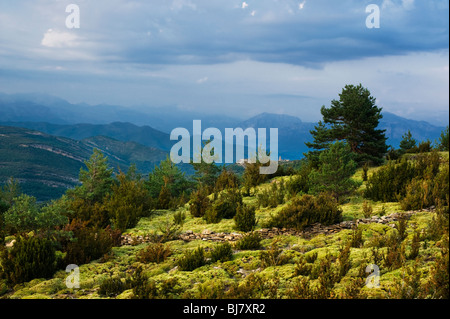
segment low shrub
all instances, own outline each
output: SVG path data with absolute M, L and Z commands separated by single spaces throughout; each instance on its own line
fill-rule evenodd
M 407 184 L 415 175 L 414 165 L 403 157 L 400 163 L 396 163 L 396 161 L 389 161 L 387 165 L 381 167 L 368 178 L 365 191 L 364 192 L 364 197 L 377 201 L 390 202 L 397 201 L 399 196 L 403 197 L 405 194 L 405 188 Z
M 362 205 L 363 214 L 365 218 L 370 218 L 372 216 L 373 212 L 373 208 L 371 204 L 367 201 L 365 200 Z
M 273 181 L 269 190 L 263 190 L 256 194 L 258 205 L 260 207 L 269 207 L 273 208 L 284 203 L 286 188 L 283 180 L 278 181 Z
M 200 187 L 200 188 L 193 192 L 189 203 L 189 210 L 192 217 L 202 217 L 211 204 L 211 202 L 209 198 L 208 197 L 208 191 L 206 187 Z
M 232 247 L 230 243 L 226 242 L 217 246 L 210 252 L 211 262 L 215 262 L 220 261 L 222 262 L 231 260 L 233 255 Z
M 14 285 L 32 280 L 36 278 L 48 278 L 53 275 L 57 268 L 57 260 L 55 246 L 53 242 L 50 239 L 33 236 L 31 237 L 18 237 L 16 242 L 10 250 L 5 249 L 1 250 L 0 263 L 1 270 L 9 284 Z
M 136 255 L 138 261 L 144 263 L 148 263 L 152 262 L 159 263 L 164 262 L 172 253 L 171 249 L 166 245 L 162 243 L 152 243 L 142 250 Z
M 228 219 L 232 219 L 236 214 L 238 205 L 243 205 L 242 199 L 242 195 L 239 190 L 235 189 L 229 189 L 226 191 L 222 192 L 216 200 L 212 204 L 207 210 L 204 217 L 207 223 L 216 223 L 220 222 L 222 218 Z
M 110 251 L 111 248 L 120 244 L 120 230 L 112 230 L 108 225 L 105 229 L 93 227 L 88 227 L 86 222 L 81 222 L 74 219 L 70 224 L 66 226 L 64 230 L 73 234 L 73 238 L 69 241 L 63 242 L 63 250 L 66 254 L 64 260 L 64 264 L 75 264 L 79 265 L 84 264 L 101 257 Z
M 261 251 L 260 254 L 260 258 L 262 263 L 262 267 L 278 266 L 283 265 L 289 262 L 289 257 L 283 254 L 283 249 L 280 248 L 278 242 L 274 241 L 271 245 L 270 249 L 266 251 Z
M 242 204 L 244 205 L 238 205 L 235 217 L 234 218 L 235 224 L 235 228 L 240 231 L 248 232 L 253 230 L 257 223 L 255 212 L 255 207 L 246 205 L 247 204 Z
M 174 213 L 173 218 L 174 224 L 181 226 L 184 224 L 186 217 L 186 215 L 184 211 L 179 211 Z
M 248 233 L 243 236 L 236 242 L 235 247 L 236 249 L 241 250 L 257 250 L 261 248 L 261 243 L 262 239 L 261 235 L 257 232 L 250 232 L 252 233 Z
M 269 227 L 279 227 L 294 228 L 300 230 L 314 223 L 320 223 L 324 225 L 329 225 L 337 223 L 342 220 L 342 211 L 334 197 L 327 193 L 322 193 L 317 196 L 308 195 L 306 194 L 299 197 L 295 197 L 292 202 L 276 215 L 271 217 L 266 226 Z
M 100 285 L 99 288 L 99 293 L 101 296 L 110 297 L 115 297 L 120 294 L 124 291 L 129 288 L 126 282 L 121 279 L 122 278 L 116 277 L 106 278 Z
M 352 235 L 350 241 L 350 243 L 351 247 L 356 248 L 358 248 L 362 246 L 364 242 L 363 243 L 362 232 L 362 228 L 360 227 L 355 223 L 352 227 Z
M 294 274 L 296 276 L 309 276 L 311 272 L 312 266 L 312 265 L 308 263 L 306 258 L 303 256 L 295 263 Z
M 187 251 L 183 254 L 185 255 L 179 259 L 177 263 L 180 270 L 185 271 L 191 271 L 206 264 L 204 249 L 201 247 L 198 248 L 192 251 Z

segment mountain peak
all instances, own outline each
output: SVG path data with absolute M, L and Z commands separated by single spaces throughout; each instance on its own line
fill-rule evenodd
M 279 114 L 264 112 L 253 117 L 241 123 L 241 126 L 246 127 L 258 127 L 265 128 L 272 127 L 290 127 L 300 125 L 303 123 L 301 119 L 297 117 L 289 115 L 283 114 Z

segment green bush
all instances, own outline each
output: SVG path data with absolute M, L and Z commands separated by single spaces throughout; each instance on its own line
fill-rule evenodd
M 300 230 L 314 223 L 320 223 L 324 225 L 329 225 L 337 223 L 342 220 L 342 212 L 335 198 L 329 194 L 325 193 L 322 193 L 317 196 L 308 195 L 306 194 L 300 197 L 295 197 L 291 203 L 283 209 L 276 215 L 271 217 L 267 223 L 267 227 L 276 227 L 280 228 L 284 227 L 289 228 L 294 228 Z
M 212 204 L 207 210 L 203 218 L 209 223 L 216 223 L 220 222 L 222 218 L 228 219 L 232 219 L 236 214 L 238 205 L 242 205 L 242 195 L 239 190 L 235 189 L 229 189 L 226 191 L 221 193 L 218 198 Z
M 286 183 L 286 189 L 288 193 L 292 196 L 297 195 L 295 194 L 307 193 L 309 190 L 309 175 L 311 172 L 311 167 L 307 165 L 302 165 L 298 173 L 289 178 L 289 179 Z
M 394 161 L 389 161 L 387 165 L 381 167 L 368 178 L 366 189 L 364 193 L 364 197 L 377 201 L 390 202 L 397 201 L 400 195 L 402 198 L 405 194 L 405 188 L 407 184 L 415 175 L 414 165 L 410 162 L 403 158 L 399 164 Z
M 153 242 L 166 242 L 174 240 L 177 240 L 181 231 L 181 226 L 175 223 L 175 221 L 165 220 L 158 225 L 158 231 L 162 234 L 159 236 L 155 235 L 155 241 Z
M 208 197 L 208 192 L 206 187 L 201 187 L 192 193 L 190 202 L 189 210 L 192 217 L 201 217 L 205 214 L 206 210 L 210 207 L 211 203 L 209 198 Z
M 148 275 L 144 274 L 141 266 L 137 267 L 130 280 L 129 283 L 132 288 L 134 297 L 136 299 L 145 299 L 154 298 L 157 294 L 157 290 L 156 286 L 154 282 L 148 280 Z
M 408 202 L 411 202 L 411 207 L 416 207 L 422 205 L 428 205 L 433 202 L 436 196 L 432 194 L 434 186 L 434 179 L 442 174 L 442 189 L 448 184 L 448 169 L 447 172 L 447 179 L 445 182 L 445 167 L 444 173 L 440 173 L 440 157 L 438 152 L 434 151 L 428 154 L 423 154 L 413 155 L 409 161 L 405 157 L 398 161 L 389 161 L 387 165 L 380 167 L 368 180 L 366 189 L 364 193 L 364 197 L 377 201 L 391 202 L 400 201 L 407 196 L 409 198 L 404 200 L 404 207 L 408 207 Z M 437 197 L 445 198 L 445 194 Z
M 307 261 L 306 257 L 302 256 L 301 257 L 297 262 L 296 262 L 294 270 L 294 275 L 297 276 L 309 276 L 311 272 L 312 266 Z
M 211 262 L 215 262 L 220 261 L 222 262 L 231 260 L 233 255 L 232 247 L 230 243 L 226 242 L 217 246 L 210 252 Z
M 373 210 L 373 208 L 369 202 L 365 200 L 364 202 L 363 200 L 362 208 L 364 217 L 368 218 L 372 216 Z
M 128 287 L 127 283 L 122 280 L 121 278 L 117 277 L 106 278 L 100 285 L 99 288 L 99 293 L 101 296 L 110 297 L 114 297 L 120 294 L 127 289 L 128 289 Z
M 269 190 L 263 190 L 256 194 L 258 206 L 263 207 L 271 207 L 273 208 L 284 203 L 286 188 L 283 180 L 277 181 L 274 180 L 271 185 Z
M 448 165 L 444 165 L 439 171 L 439 157 L 436 158 L 437 153 L 433 153 L 427 157 L 429 158 L 424 160 L 423 157 L 418 161 L 417 166 L 421 174 L 408 183 L 405 189 L 405 196 L 399 200 L 403 210 L 416 210 L 426 208 L 432 206 L 437 206 L 440 204 L 448 206 L 449 198 L 449 169 Z
M 138 261 L 144 263 L 148 263 L 152 262 L 159 263 L 164 262 L 172 253 L 171 249 L 169 247 L 162 243 L 152 243 L 138 253 L 136 257 Z
M 65 231 L 73 233 L 73 238 L 67 242 L 63 242 L 63 249 L 66 253 L 64 260 L 65 264 L 75 264 L 79 265 L 84 264 L 101 257 L 110 251 L 113 246 L 119 245 L 120 241 L 120 231 L 116 230 L 112 230 L 109 226 L 104 229 L 100 228 L 86 226 L 86 222 L 82 222 L 75 220 L 72 223 L 66 226 Z
M 51 240 L 34 236 L 32 237 L 18 237 L 16 242 L 10 250 L 1 250 L 0 263 L 2 271 L 5 276 L 8 283 L 13 285 L 29 281 L 36 278 L 49 278 L 53 275 L 57 268 L 57 261 L 55 246 Z
M 266 251 L 261 251 L 260 254 L 260 258 L 262 263 L 262 267 L 279 266 L 283 265 L 289 262 L 289 257 L 284 254 L 283 253 L 283 249 L 280 248 L 279 243 L 275 240 L 271 245 L 270 249 Z
M 262 239 L 261 235 L 257 232 L 250 232 L 252 233 L 248 233 L 243 236 L 236 242 L 235 247 L 236 249 L 241 250 L 257 250 L 261 248 L 261 241 Z
M 185 255 L 179 259 L 177 263 L 180 270 L 185 271 L 191 271 L 206 264 L 204 249 L 200 247 L 192 251 L 187 251 L 183 254 Z
M 429 140 L 425 140 L 427 141 L 421 141 L 418 146 L 413 147 L 410 151 L 410 152 L 415 153 L 422 153 L 431 152 L 432 150 L 431 141 Z
M 184 211 L 177 211 L 179 212 L 175 212 L 174 216 L 173 214 L 173 219 L 175 224 L 181 226 L 183 225 L 186 218 L 186 215 Z
M 352 234 L 350 242 L 351 247 L 356 248 L 358 248 L 362 246 L 363 244 L 362 232 L 362 228 L 360 227 L 355 223 L 352 227 Z
M 238 205 L 236 214 L 234 218 L 235 224 L 235 226 L 237 230 L 247 232 L 253 230 L 257 223 L 255 212 L 255 210 L 256 210 L 254 206 L 249 206 L 245 204 L 241 205 Z
M 239 186 L 239 182 L 238 178 L 235 173 L 231 172 L 233 171 L 228 171 L 224 166 L 221 173 L 218 177 L 215 183 L 215 187 L 214 187 L 216 192 L 220 192 L 220 191 L 232 188 L 236 188 Z
M 122 171 L 117 177 L 118 183 L 115 183 L 112 187 L 112 192 L 105 197 L 104 202 L 104 206 L 109 215 L 110 222 L 114 228 L 123 231 L 129 228 L 135 227 L 141 217 L 145 216 L 149 216 L 155 205 L 154 200 L 149 195 L 148 191 L 145 187 L 144 182 L 140 180 L 134 180 L 129 178 Z
M 220 214 L 220 210 L 226 206 L 226 203 L 222 202 L 216 202 L 216 203 L 209 207 L 205 213 L 203 217 L 203 218 L 208 224 L 215 223 L 219 223 L 222 219 L 221 215 Z

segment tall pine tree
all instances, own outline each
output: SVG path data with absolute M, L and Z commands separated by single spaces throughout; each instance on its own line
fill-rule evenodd
M 350 85 L 346 85 L 339 96 L 339 100 L 332 100 L 330 108 L 322 106 L 321 111 L 323 118 L 311 133 L 315 141 L 306 144 L 309 148 L 314 149 L 305 155 L 313 162 L 318 160 L 318 156 L 324 149 L 328 149 L 330 144 L 335 141 L 346 141 L 350 147 L 352 153 L 356 155 L 355 159 L 357 163 L 362 163 L 367 161 L 371 161 L 376 164 L 380 164 L 387 151 L 386 138 L 383 130 L 377 129 L 379 121 L 382 117 L 381 110 L 383 109 L 376 106 L 376 99 L 370 94 L 369 90 L 363 87 L 360 83 L 358 86 Z

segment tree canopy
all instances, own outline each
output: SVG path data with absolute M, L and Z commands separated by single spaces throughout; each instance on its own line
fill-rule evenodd
M 352 153 L 356 154 L 355 161 L 360 164 L 367 161 L 371 161 L 376 164 L 380 164 L 387 151 L 386 138 L 383 130 L 377 129 L 379 121 L 382 117 L 381 110 L 376 104 L 376 99 L 370 93 L 368 89 L 360 84 L 356 86 L 352 85 L 346 85 L 339 96 L 339 100 L 332 100 L 329 109 L 322 105 L 321 112 L 323 118 L 311 133 L 313 137 L 313 142 L 307 142 L 306 145 L 313 150 L 305 154 L 313 163 L 317 164 L 319 154 L 324 150 L 329 148 L 332 142 L 337 141 L 346 141 L 350 147 Z

